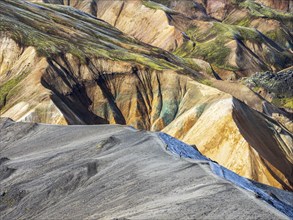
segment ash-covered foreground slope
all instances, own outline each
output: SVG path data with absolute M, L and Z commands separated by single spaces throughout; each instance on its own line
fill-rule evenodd
M 16 123 L 8 119 L 1 119 L 0 124 L 0 180 L 1 197 L 0 202 L 0 219 L 110 219 L 114 218 L 143 219 L 155 218 L 160 219 L 196 218 L 205 219 L 287 219 L 286 215 L 293 217 L 290 204 L 292 200 L 292 194 L 284 191 L 261 185 L 258 187 L 247 180 L 223 168 L 204 157 L 195 149 L 164 134 L 137 131 L 128 127 L 116 125 L 84 126 L 59 126 L 28 123 Z M 250 192 L 236 186 L 245 184 L 253 187 L 248 187 Z M 230 179 L 234 184 L 217 175 Z

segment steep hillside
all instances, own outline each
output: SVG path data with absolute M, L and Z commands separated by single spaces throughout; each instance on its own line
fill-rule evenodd
M 111 1 L 99 0 L 91 2 L 92 10 L 85 10 L 89 13 L 94 10 L 92 14 L 116 27 L 120 30 L 144 42 L 170 51 L 198 65 L 201 71 L 211 74 L 211 68 L 201 68 L 202 59 L 212 65 L 213 70 L 223 79 L 234 80 L 244 76 L 248 76 L 260 71 L 279 71 L 293 65 L 293 58 L 292 49 L 293 45 L 292 32 L 293 16 L 289 12 L 292 8 L 291 3 L 285 1 L 277 1 L 229 0 L 194 1 L 188 0 L 181 1 L 175 0 L 156 0 L 152 1 L 144 0 L 117 0 Z M 71 1 L 70 5 L 84 10 L 84 7 Z
M 131 1 L 123 0 L 108 1 L 104 0 L 98 0 L 81 4 L 79 1 L 44 1 L 49 3 L 69 5 L 92 14 L 106 21 L 120 30 L 141 41 L 162 48 L 182 57 L 188 62 L 193 64 L 197 71 L 226 80 L 237 80 L 263 71 L 277 72 L 293 65 L 293 56 L 292 52 L 293 46 L 292 30 L 293 16 L 289 13 L 293 10 L 291 2 L 286 0 L 278 1 L 262 0 L 256 1 L 248 0 L 244 1 L 220 0 L 213 1 L 189 0 L 180 1 L 176 0 L 156 0 L 152 1 L 142 0 Z M 293 97 L 291 95 L 290 101 L 275 99 L 274 104 L 284 108 L 293 109 L 290 103 Z M 33 2 L 42 2 L 42 0 L 35 1 Z
M 157 2 L 165 4 L 180 14 L 173 15 L 166 11 L 167 16 L 171 17 L 171 23 L 185 33 L 185 42 L 173 52 L 185 58 L 197 58 L 202 59 L 210 63 L 214 69 L 222 79 L 227 79 L 234 80 L 244 76 L 248 76 L 253 74 L 258 71 L 278 71 L 293 65 L 292 64 L 293 57 L 292 52 L 292 28 L 293 18 L 292 14 L 275 10 L 250 0 L 242 1 L 228 1 L 224 0 L 208 1 L 200 1 L 196 4 L 180 4 L 176 1 L 162 1 L 158 0 Z M 191 19 L 181 19 L 186 15 Z
M 104 21 L 70 7 L 47 4 L 38 5 L 19 0 L 2 0 L 0 4 L 0 59 L 0 100 L 1 116 L 10 117 L 15 120 L 59 124 L 127 124 L 139 129 L 156 131 L 161 130 L 194 145 L 207 156 L 239 174 L 263 183 L 286 189 L 292 190 L 293 176 L 292 122 L 290 114 L 273 106 L 243 85 L 213 79 L 193 62 L 159 48 L 147 44 L 127 35 Z M 248 122 L 257 122 L 256 126 Z

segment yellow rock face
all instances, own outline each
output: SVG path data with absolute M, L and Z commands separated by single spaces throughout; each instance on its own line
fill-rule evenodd
M 177 46 L 182 44 L 183 38 L 181 32 L 174 27 L 175 26 L 170 25 L 167 17 L 164 11 L 160 10 L 151 9 L 143 5 L 140 0 L 135 0 L 133 1 L 98 1 L 98 6 L 97 17 L 108 22 L 109 23 L 125 33 L 126 33 L 133 37 L 146 43 L 162 48 L 166 50 L 174 50 Z
M 34 48 L 32 47 L 22 48 L 14 41 L 5 37 L 0 39 L 0 54 L 3 58 L 0 67 L 0 81 L 3 85 L 7 82 L 15 80 L 18 82 L 9 92 L 6 98 L 5 106 L 1 110 L 1 117 L 10 117 L 16 120 L 33 121 L 38 122 L 49 123 L 64 124 L 65 121 L 60 111 L 55 106 L 50 99 L 50 92 L 41 85 L 41 77 L 48 64 L 45 58 L 38 57 Z
M 219 101 L 211 105 L 187 132 L 183 139 L 187 143 L 196 145 L 201 152 L 222 165 L 245 177 L 256 180 L 260 182 L 282 188 L 282 184 L 276 179 L 281 178 L 286 184 L 285 188 L 292 189 L 290 177 L 288 179 L 278 170 L 274 166 L 279 166 L 279 169 L 287 169 L 284 167 L 289 167 L 293 158 L 292 149 L 292 136 L 288 133 L 282 137 L 282 135 L 278 134 L 277 143 L 274 137 L 274 132 L 267 132 L 265 137 L 258 139 L 269 124 L 264 125 L 264 127 L 254 128 L 254 130 L 247 130 L 239 125 L 245 125 L 245 122 L 236 120 L 240 110 L 244 105 L 230 98 Z M 271 158 L 270 152 L 263 152 L 259 148 L 261 144 L 264 149 L 271 148 L 275 148 L 272 146 L 279 146 L 277 152 L 283 152 L 283 155 L 276 155 L 274 159 Z M 285 161 L 272 165 L 267 161 L 277 161 L 279 157 L 284 158 L 290 154 L 287 161 L 288 165 L 282 165 Z M 256 121 L 257 117 L 248 117 L 244 120 Z M 254 135 L 253 139 L 258 140 L 258 144 L 248 138 L 249 135 Z M 282 147 L 284 142 L 288 143 L 284 150 Z M 292 172 L 292 166 L 288 172 L 287 178 Z M 267 139 L 266 144 L 262 144 L 265 140 L 263 139 Z
M 174 50 L 183 43 L 183 37 L 181 32 L 172 25 L 169 24 L 168 18 L 165 12 L 161 10 L 157 10 L 149 8 L 143 5 L 141 0 L 128 0 L 124 1 L 116 0 L 101 0 L 97 1 L 93 0 L 83 0 L 65 1 L 61 2 L 57 0 L 52 0 L 48 3 L 57 4 L 61 4 L 71 6 L 88 13 L 92 14 L 114 26 L 123 32 L 143 42 L 168 50 Z M 49 2 L 42 0 L 29 0 L 32 2 L 39 2 L 37 3 Z

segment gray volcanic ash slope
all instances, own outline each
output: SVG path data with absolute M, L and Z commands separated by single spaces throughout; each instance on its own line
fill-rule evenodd
M 192 218 L 209 219 L 258 219 L 286 219 L 286 216 L 270 205 L 274 206 L 287 215 L 292 215 L 289 202 L 292 197 L 292 193 L 282 191 L 283 195 L 278 195 L 279 190 L 275 189 L 274 194 L 267 200 L 268 194 L 249 192 L 236 186 L 248 180 L 241 177 L 234 178 L 234 184 L 214 174 L 220 170 L 225 177 L 236 175 L 220 166 L 204 157 L 196 150 L 166 135 L 139 131 L 123 126 L 115 125 L 85 126 L 62 126 L 25 123 L 16 123 L 8 119 L 0 119 L 0 171 L 1 179 L 0 219 L 110 219 L 114 218 L 145 219 L 153 218 L 164 219 Z M 267 193 L 273 188 L 267 187 Z

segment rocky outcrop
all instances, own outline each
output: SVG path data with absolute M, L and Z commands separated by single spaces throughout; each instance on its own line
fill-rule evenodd
M 140 1 L 98 1 L 97 17 L 108 22 L 109 23 L 125 33 L 139 40 L 157 47 L 159 47 L 169 51 L 171 51 L 175 49 L 183 43 L 183 37 L 180 31 L 173 26 L 169 24 L 169 20 L 164 11 L 162 10 L 155 10 L 146 6 Z
M 289 70 L 284 70 L 278 73 L 266 72 L 262 73 L 258 73 L 252 76 L 245 80 L 245 82 L 247 85 L 269 101 L 273 102 L 275 104 L 280 107 L 288 108 L 288 111 L 292 111 L 293 107 L 293 73 L 292 69 L 287 69 Z
M 228 1 L 226 0 L 220 0 L 212 1 L 208 0 L 206 4 L 206 8 L 207 12 L 210 16 L 219 20 L 223 20 L 226 16 L 227 12 Z
M 293 12 L 293 2 L 289 0 L 256 0 L 256 2 L 263 4 L 267 6 L 275 9 L 289 12 Z

